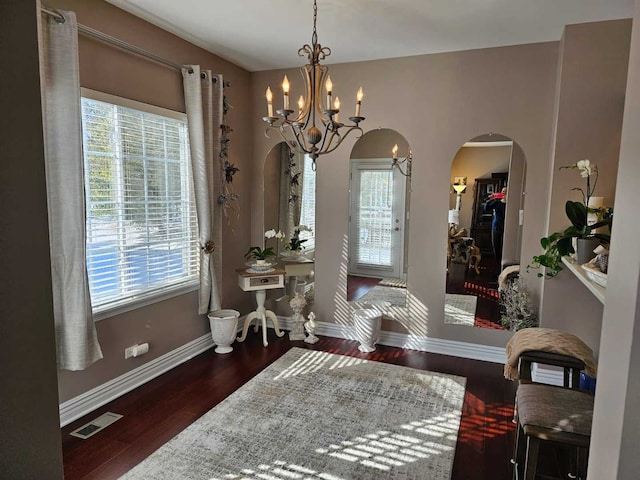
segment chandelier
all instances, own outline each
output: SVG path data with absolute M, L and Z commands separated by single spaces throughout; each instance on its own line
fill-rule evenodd
M 266 91 L 268 115 L 262 119 L 268 124 L 266 135 L 271 130 L 276 130 L 287 144 L 293 149 L 301 153 L 310 154 L 315 168 L 315 161 L 319 156 L 334 151 L 353 130 L 362 131 L 358 124 L 365 119 L 359 114 L 363 97 L 362 86 L 356 93 L 355 115 L 349 118 L 351 125 L 339 122 L 340 100 L 337 96 L 333 99 L 333 85 L 326 66 L 320 65 L 320 61 L 332 54 L 330 48 L 321 46 L 317 40 L 316 24 L 317 16 L 317 2 L 313 2 L 313 32 L 311 45 L 306 44 L 297 51 L 300 57 L 307 55 L 309 63 L 300 69 L 305 82 L 305 96 L 301 95 L 297 103 L 298 108 L 297 115 L 290 107 L 290 85 L 286 74 L 282 83 L 283 99 L 283 108 L 273 112 L 273 94 L 269 86 Z M 323 82 L 325 87 L 326 97 L 322 93 Z

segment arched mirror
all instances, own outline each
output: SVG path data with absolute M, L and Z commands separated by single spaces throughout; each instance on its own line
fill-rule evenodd
M 316 177 L 311 158 L 293 150 L 285 143 L 281 142 L 272 148 L 266 157 L 264 168 L 264 223 L 265 231 L 281 232 L 282 238 L 265 238 L 265 246 L 272 246 L 277 253 L 279 264 L 286 272 L 286 295 L 293 295 L 296 290 L 305 292 L 308 305 L 313 301 L 313 289 L 315 246 L 315 221 Z
M 461 147 L 452 161 L 448 218 L 447 263 L 445 306 L 445 323 L 496 329 L 506 329 L 501 323 L 501 290 L 519 273 L 521 234 L 524 200 L 525 161 L 523 152 L 511 138 L 495 134 L 488 134 L 470 140 Z
M 369 303 L 389 302 L 390 306 L 406 307 L 407 244 L 411 156 L 410 148 L 405 138 L 394 130 L 382 128 L 365 133 L 355 144 L 350 157 L 349 254 L 347 285 L 347 301 Z

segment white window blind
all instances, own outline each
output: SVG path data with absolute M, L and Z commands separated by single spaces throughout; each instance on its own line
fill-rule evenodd
M 389 170 L 370 170 L 362 171 L 360 176 L 359 205 L 358 216 L 356 220 L 359 234 L 357 253 L 357 263 L 380 266 L 392 266 L 392 243 L 393 215 L 392 211 L 393 197 L 393 172 Z
M 316 234 L 315 221 L 316 197 L 316 173 L 312 167 L 313 161 L 309 155 L 304 155 L 304 167 L 302 179 L 302 184 L 300 224 L 305 225 L 311 228 L 312 232 L 301 232 L 300 238 L 308 240 L 304 244 L 306 250 L 315 250 L 315 238 Z
M 197 221 L 190 163 L 186 116 L 171 111 L 167 116 L 143 110 L 144 106 L 136 103 L 136 108 L 83 97 L 82 108 L 86 204 L 87 210 L 87 265 L 93 308 L 98 311 L 145 298 L 196 282 L 198 277 L 199 252 L 197 236 Z

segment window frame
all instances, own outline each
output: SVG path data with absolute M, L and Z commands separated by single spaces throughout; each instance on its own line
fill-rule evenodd
M 199 273 L 195 279 L 176 283 L 154 291 L 144 292 L 136 295 L 132 295 L 96 307 L 92 306 L 92 310 L 94 321 L 99 321 L 182 295 L 196 291 L 199 287 Z M 80 92 L 81 98 L 89 99 L 136 110 L 177 120 L 187 123 L 187 115 L 184 113 L 106 93 L 81 87 Z M 87 201 L 85 193 L 85 202 Z

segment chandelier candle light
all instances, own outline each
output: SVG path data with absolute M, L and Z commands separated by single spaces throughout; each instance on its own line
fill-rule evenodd
M 353 130 L 362 131 L 358 124 L 365 119 L 360 114 L 364 94 L 361 86 L 356 95 L 355 116 L 348 118 L 353 124 L 346 125 L 339 122 L 340 100 L 337 95 L 333 101 L 333 85 L 326 66 L 320 65 L 320 60 L 324 60 L 331 52 L 330 48 L 321 46 L 317 40 L 316 24 L 317 16 L 317 2 L 314 0 L 313 31 L 311 45 L 307 44 L 298 50 L 299 57 L 307 55 L 309 63 L 300 69 L 305 82 L 305 96 L 300 96 L 298 102 L 298 112 L 295 118 L 288 118 L 295 113 L 290 107 L 290 82 L 285 74 L 282 85 L 283 97 L 283 109 L 277 111 L 274 117 L 273 104 L 273 94 L 269 86 L 266 91 L 268 115 L 262 119 L 268 124 L 267 131 L 274 129 L 291 148 L 304 154 L 309 154 L 314 163 L 319 156 L 334 151 Z M 323 105 L 321 92 L 323 81 L 326 92 L 326 104 Z
M 412 153 L 410 149 L 408 156 L 402 159 L 398 159 L 398 146 L 396 143 L 392 149 L 392 168 L 395 166 L 402 175 L 407 177 L 411 177 L 412 157 Z M 401 165 L 406 162 L 406 170 L 404 171 L 402 170 Z

